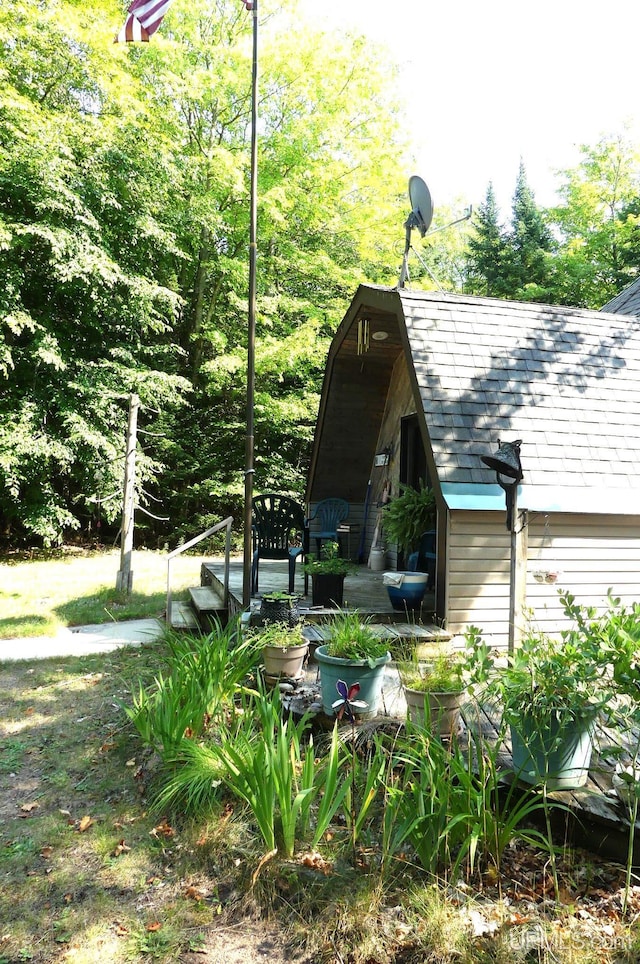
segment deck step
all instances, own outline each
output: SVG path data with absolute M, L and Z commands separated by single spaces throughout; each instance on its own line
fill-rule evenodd
M 170 625 L 173 629 L 180 631 L 197 631 L 199 627 L 194 611 L 188 603 L 173 600 L 171 604 Z
M 212 586 L 199 586 L 190 588 L 188 591 L 192 606 L 198 616 L 214 615 L 224 611 L 224 601 L 221 594 L 216 591 Z
M 198 625 L 203 631 L 208 632 L 212 631 L 218 623 L 225 625 L 229 614 L 224 605 L 223 593 L 211 586 L 192 587 L 188 591 L 192 607 L 194 611 Z

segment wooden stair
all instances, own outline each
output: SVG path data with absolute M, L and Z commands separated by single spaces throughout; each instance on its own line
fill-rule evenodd
M 209 584 L 190 588 L 188 592 L 188 601 L 172 601 L 169 621 L 172 628 L 178 631 L 209 633 L 217 622 L 223 625 L 227 622 L 229 613 L 224 604 L 224 598 L 222 588 L 213 584 Z

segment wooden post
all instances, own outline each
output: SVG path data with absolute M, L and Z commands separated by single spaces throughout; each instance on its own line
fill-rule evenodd
M 129 416 L 127 433 L 123 491 L 123 502 L 121 532 L 121 548 L 120 569 L 117 575 L 116 584 L 116 589 L 130 594 L 133 586 L 133 572 L 131 568 L 133 545 L 135 501 L 135 476 L 137 433 L 137 421 L 139 405 L 139 397 L 133 393 L 130 397 Z

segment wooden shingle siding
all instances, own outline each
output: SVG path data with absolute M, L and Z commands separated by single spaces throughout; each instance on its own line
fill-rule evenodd
M 602 609 L 606 604 L 608 588 L 627 605 L 640 600 L 640 517 L 593 516 L 580 514 L 556 516 L 549 514 L 546 528 L 544 517 L 530 517 L 527 571 L 527 606 L 532 612 L 532 623 L 545 632 L 556 633 L 567 625 L 557 591 L 570 591 L 579 602 Z M 510 563 L 510 539 L 501 513 L 458 511 L 450 514 L 447 572 L 448 589 L 446 629 L 455 634 L 462 633 L 469 624 L 477 625 L 497 645 L 506 645 Z M 558 572 L 556 584 L 536 581 L 534 573 Z

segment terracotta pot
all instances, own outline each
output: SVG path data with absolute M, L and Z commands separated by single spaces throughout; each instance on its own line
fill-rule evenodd
M 440 735 L 448 736 L 458 732 L 460 725 L 460 710 L 464 695 L 462 692 L 427 692 L 404 686 L 404 691 L 409 719 L 414 723 L 429 724 L 431 729 Z
M 299 645 L 284 648 L 266 645 L 263 650 L 263 656 L 265 671 L 269 677 L 282 677 L 296 680 L 302 678 L 304 662 L 308 652 L 308 642 L 305 641 Z

